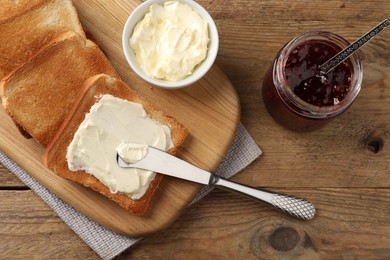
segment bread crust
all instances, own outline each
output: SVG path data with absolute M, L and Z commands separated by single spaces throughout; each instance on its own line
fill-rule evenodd
M 14 1 L 5 1 L 0 8 L 0 14 L 4 14 L 0 18 L 0 34 L 2 38 L 0 42 L 0 79 L 7 75 L 25 63 L 37 53 L 41 49 L 56 37 L 61 34 L 68 31 L 74 31 L 84 37 L 86 37 L 76 11 L 71 0 L 22 0 L 17 3 Z
M 0 83 L 0 93 L 5 109 L 18 127 L 22 129 L 30 135 L 41 145 L 45 147 L 49 144 L 69 111 L 73 105 L 77 98 L 85 80 L 93 75 L 101 73 L 118 76 L 111 64 L 97 45 L 74 32 L 66 32 L 55 39 L 36 54 L 33 58 L 4 78 Z
M 139 200 L 132 200 L 129 196 L 118 193 L 114 194 L 103 184 L 98 179 L 84 171 L 73 172 L 69 170 L 66 158 L 67 148 L 72 140 L 75 133 L 92 106 L 97 102 L 97 98 L 105 94 L 110 94 L 119 98 L 134 102 L 141 103 L 148 114 L 154 119 L 161 123 L 170 126 L 174 147 L 167 152 L 175 154 L 177 150 L 183 143 L 188 133 L 187 129 L 176 120 L 157 108 L 150 102 L 140 96 L 120 79 L 103 74 L 99 74 L 90 78 L 85 81 L 83 90 L 68 116 L 52 141 L 47 147 L 43 156 L 43 161 L 46 166 L 60 176 L 67 179 L 77 182 L 98 192 L 116 202 L 121 206 L 130 212 L 137 215 L 143 215 L 146 211 L 153 194 L 157 188 L 162 179 L 162 175 L 157 174 L 144 195 Z
M 6 22 L 22 15 L 40 7 L 43 5 L 48 4 L 46 3 L 52 0 L 21 0 L 17 2 L 13 0 L 3 0 L 1 4 L 0 13 L 0 24 L 2 24 Z

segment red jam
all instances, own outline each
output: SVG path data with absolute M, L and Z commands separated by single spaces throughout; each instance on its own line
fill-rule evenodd
M 318 71 L 318 67 L 343 49 L 338 46 L 330 43 L 330 42 L 310 40 L 299 45 L 289 54 L 285 67 L 285 75 L 289 86 L 297 96 L 306 102 L 318 106 L 331 106 L 339 103 L 349 91 L 351 79 L 351 63 L 345 61 L 328 73 L 324 75 L 320 75 Z
M 283 126 L 291 130 L 305 132 L 315 130 L 328 123 L 330 119 L 342 114 L 352 104 L 360 90 L 362 79 L 362 68 L 359 56 L 355 54 L 339 65 L 330 72 L 324 75 L 319 73 L 318 67 L 350 44 L 338 35 L 327 32 L 310 32 L 293 39 L 282 48 L 264 78 L 262 92 L 264 104 L 272 118 Z
M 262 91 L 263 99 L 265 106 L 270 114 L 274 119 L 278 123 L 287 128 L 294 131 L 304 132 L 311 131 L 315 130 L 323 126 L 326 122 L 326 120 L 320 119 L 316 119 L 302 116 L 289 109 L 286 105 L 281 99 L 274 85 L 272 75 L 272 68 L 268 70 L 263 81 Z

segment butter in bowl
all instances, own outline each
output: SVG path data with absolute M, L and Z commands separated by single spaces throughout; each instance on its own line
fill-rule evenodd
M 215 60 L 218 52 L 219 42 L 218 32 L 215 24 L 209 13 L 200 5 L 192 0 L 177 0 L 173 1 L 155 0 L 148 0 L 139 5 L 130 15 L 125 24 L 122 36 L 122 45 L 125 56 L 130 66 L 136 74 L 146 81 L 152 84 L 163 88 L 174 89 L 181 88 L 193 84 L 201 78 L 209 71 Z

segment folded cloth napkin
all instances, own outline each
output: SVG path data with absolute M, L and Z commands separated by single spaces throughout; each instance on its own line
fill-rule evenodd
M 118 255 L 135 244 L 143 238 L 133 238 L 120 235 L 111 231 L 91 220 L 89 218 L 73 208 L 48 190 L 42 185 L 23 170 L 4 154 L 0 151 L 0 162 L 13 173 L 23 182 L 43 199 L 58 215 L 71 229 L 103 259 L 111 259 Z M 254 160 L 261 155 L 261 151 L 244 127 L 240 124 L 231 147 L 223 161 L 217 170 L 216 174 L 228 178 L 242 170 Z M 211 188 L 207 186 L 203 188 L 190 205 L 199 200 L 210 192 Z

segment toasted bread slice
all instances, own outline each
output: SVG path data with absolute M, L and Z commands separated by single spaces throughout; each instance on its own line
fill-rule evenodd
M 71 111 L 68 115 L 68 117 L 55 137 L 45 151 L 43 158 L 44 164 L 50 169 L 60 176 L 87 186 L 116 202 L 121 206 L 130 212 L 137 215 L 142 215 L 145 213 L 152 196 L 157 187 L 162 179 L 162 175 L 157 174 L 144 195 L 139 200 L 132 200 L 129 196 L 118 193 L 114 194 L 94 176 L 82 171 L 73 172 L 69 170 L 66 158 L 67 148 L 71 142 L 75 133 L 92 106 L 97 102 L 97 97 L 107 94 L 133 102 L 141 103 L 149 116 L 157 121 L 170 127 L 174 146 L 167 152 L 174 154 L 184 141 L 187 135 L 187 129 L 173 118 L 168 116 L 145 99 L 139 96 L 135 91 L 128 87 L 125 83 L 118 79 L 104 74 L 100 74 L 89 78 L 85 83 L 83 92 Z
M 17 125 L 29 134 L 40 144 L 45 148 L 52 139 L 77 98 L 85 80 L 93 75 L 104 73 L 117 76 L 115 71 L 111 64 L 96 44 L 73 32 L 63 33 L 24 65 L 5 77 L 0 83 L 0 93 L 5 109 Z
M 71 0 L 25 0 L 21 1 L 7 1 L 1 3 L 0 10 L 0 33 L 1 37 L 0 46 L 0 79 L 25 63 L 41 49 L 56 37 L 65 32 L 70 31 L 74 31 L 84 37 L 86 37 L 79 21 L 77 13 L 73 5 Z

